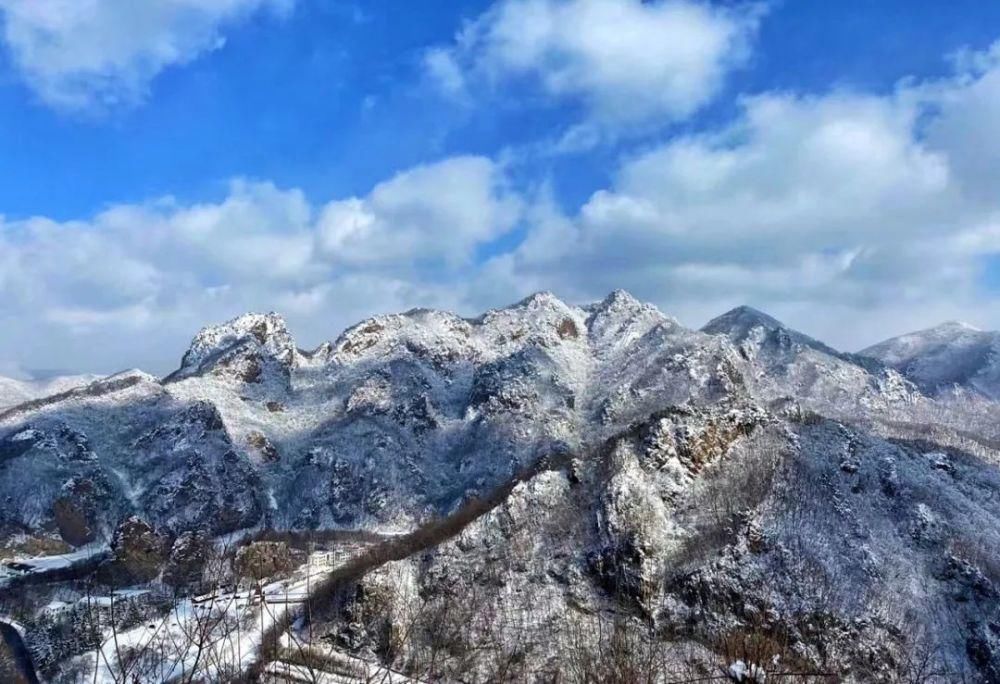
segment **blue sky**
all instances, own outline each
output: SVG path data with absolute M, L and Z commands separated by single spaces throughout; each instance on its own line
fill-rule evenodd
M 259 14 L 225 31 L 226 45 L 182 67 L 165 69 L 152 81 L 142 105 L 106 112 L 74 114 L 44 106 L 17 72 L 8 55 L 4 58 L 0 110 L 5 134 L 0 141 L 0 159 L 6 172 L 0 191 L 1 212 L 11 219 L 40 214 L 63 220 L 89 215 L 110 203 L 139 201 L 168 194 L 193 201 L 220 197 L 229 178 L 239 176 L 270 179 L 280 185 L 300 187 L 315 198 L 361 193 L 392 173 L 424 161 L 453 154 L 496 154 L 510 145 L 528 144 L 566 123 L 574 114 L 571 102 L 471 112 L 422 89 L 421 57 L 427 47 L 448 42 L 462 24 L 489 8 L 490 2 L 367 2 L 363 4 L 322 0 L 299 3 L 287 18 Z M 762 23 L 751 63 L 730 78 L 724 95 L 684 126 L 699 127 L 729 117 L 737 95 L 776 89 L 823 93 L 837 84 L 883 92 L 905 75 L 943 75 L 949 68 L 944 56 L 962 47 L 984 49 L 1000 36 L 1000 5 L 967 0 L 949 4 L 851 0 L 841 3 L 776 2 Z M 608 173 L 601 163 L 584 173 L 573 159 L 555 180 L 575 200 L 585 198 Z M 532 98 L 533 93 L 504 92 L 504 99 Z
M 838 346 L 852 348 L 945 319 L 964 318 L 982 327 L 1000 327 L 1000 198 L 993 190 L 1000 157 L 1000 4 L 968 0 L 940 3 L 846 0 L 840 3 L 667 0 L 501 0 L 350 3 L 331 0 L 154 0 L 137 7 L 124 0 L 0 0 L 3 50 L 0 54 L 0 325 L 0 372 L 53 367 L 108 372 L 128 365 L 167 371 L 198 327 L 248 310 L 279 309 L 304 346 L 315 345 L 363 316 L 425 304 L 474 313 L 544 288 L 577 302 L 623 286 L 694 326 L 736 304 L 748 302 Z

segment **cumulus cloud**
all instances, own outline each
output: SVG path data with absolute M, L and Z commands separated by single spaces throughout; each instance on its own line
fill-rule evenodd
M 1000 103 L 1000 48 L 966 58 L 954 78 L 923 83 L 906 81 L 886 96 L 841 91 L 808 97 L 789 93 L 768 93 L 744 99 L 738 120 L 721 130 L 679 137 L 622 162 L 611 187 L 594 193 L 579 211 L 567 216 L 550 206 L 537 214 L 532 233 L 516 252 L 496 258 L 488 270 L 498 281 L 544 283 L 584 300 L 614 287 L 624 285 L 676 312 L 687 313 L 694 323 L 744 300 L 772 310 L 841 345 L 852 347 L 901 330 L 892 326 L 904 322 L 934 323 L 932 315 L 962 316 L 997 321 L 1000 311 L 980 280 L 984 259 L 1000 252 L 1000 202 L 991 183 L 997 172 L 997 116 Z M 871 326 L 863 329 L 851 323 L 854 318 L 865 318 Z
M 481 157 L 456 157 L 436 164 L 416 167 L 376 186 L 367 198 L 332 202 L 325 207 L 318 223 L 318 240 L 322 252 L 341 263 L 357 266 L 373 266 L 407 259 L 412 262 L 442 262 L 451 267 L 470 263 L 477 246 L 495 239 L 508 230 L 520 212 L 519 199 L 505 187 L 506 181 L 493 162 Z
M 166 68 L 187 63 L 204 53 L 219 48 L 224 42 L 223 28 L 265 8 L 282 14 L 290 10 L 294 0 L 93 0 L 0 0 L 4 43 L 12 61 L 22 73 L 26 82 L 44 102 L 60 108 L 76 110 L 136 103 L 144 97 L 153 78 Z
M 363 316 L 417 305 L 457 306 L 453 280 L 470 267 L 473 249 L 510 231 L 519 219 L 521 206 L 505 185 L 503 170 L 486 158 L 455 157 L 402 172 L 365 195 L 314 205 L 297 189 L 281 189 L 267 182 L 235 181 L 220 202 L 186 205 L 168 197 L 148 203 L 114 206 L 85 221 L 57 222 L 45 218 L 0 222 L 0 323 L 10 323 L 0 343 L 0 356 L 24 367 L 52 366 L 48 359 L 66 357 L 88 369 L 113 370 L 120 359 L 133 359 L 155 370 L 165 370 L 164 362 L 183 350 L 192 333 L 203 325 L 250 310 L 273 309 L 286 313 L 307 345 L 326 339 Z M 433 272 L 420 266 L 433 263 Z
M 1000 43 L 992 50 L 958 56 L 952 77 L 921 82 L 909 78 L 886 94 L 840 91 L 812 95 L 768 91 L 741 99 L 736 119 L 722 127 L 681 135 L 622 158 L 610 184 L 573 209 L 511 184 L 506 168 L 484 157 L 455 157 L 405 170 L 360 196 L 315 203 L 300 191 L 262 182 L 236 181 L 219 202 L 190 205 L 171 198 L 114 207 L 82 221 L 56 222 L 45 218 L 0 222 L 0 358 L 23 367 L 73 366 L 81 370 L 112 370 L 123 358 L 161 372 L 200 326 L 249 310 L 273 309 L 284 312 L 304 345 L 316 344 L 367 314 L 434 305 L 470 313 L 514 300 L 534 290 L 549 289 L 574 302 L 592 300 L 622 286 L 695 326 L 733 305 L 750 302 L 841 348 L 859 348 L 889 335 L 955 317 L 995 328 L 1000 322 L 1000 298 L 982 282 L 983 264 L 1000 256 L 1000 200 L 993 185 L 1000 172 Z M 499 4 L 564 9 L 585 3 L 511 2 Z M 648 3 L 628 11 L 646 12 L 661 5 Z
M 579 101 L 598 121 L 614 124 L 683 119 L 698 110 L 717 94 L 727 73 L 746 59 L 761 11 L 760 6 L 750 5 L 737 9 L 688 0 L 501 0 L 457 35 L 454 46 L 434 48 L 425 55 L 426 70 L 448 94 L 464 94 L 478 82 L 489 81 L 496 83 L 522 79 L 535 83 L 548 96 Z

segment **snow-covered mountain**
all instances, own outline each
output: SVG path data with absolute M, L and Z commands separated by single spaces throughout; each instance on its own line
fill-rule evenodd
M 861 354 L 876 359 L 900 372 L 927 393 L 938 394 L 956 390 L 966 390 L 984 395 L 993 399 L 1000 399 L 1000 333 L 980 330 L 962 322 L 947 322 L 936 327 L 892 338 L 863 350 Z
M 569 620 L 618 611 L 707 653 L 718 652 L 724 640 L 753 628 L 782 641 L 805 664 L 861 681 L 895 681 L 905 659 L 930 651 L 941 664 L 985 681 L 1000 675 L 999 576 L 993 560 L 1000 556 L 1000 459 L 996 439 L 1000 405 L 986 393 L 958 401 L 939 395 L 909 371 L 915 355 L 870 352 L 878 358 L 841 353 L 744 306 L 694 331 L 620 290 L 593 304 L 574 307 L 545 292 L 471 320 L 429 309 L 370 318 L 310 352 L 298 349 L 282 318 L 274 314 L 249 314 L 198 333 L 176 372 L 161 380 L 134 370 L 0 412 L 0 536 L 10 554 L 53 542 L 78 547 L 122 537 L 122 523 L 134 516 L 171 546 L 193 533 L 220 536 L 252 528 L 368 530 L 384 533 L 416 530 L 504 491 L 495 508 L 464 521 L 455 540 L 441 537 L 391 567 L 413 591 L 377 615 L 410 614 L 409 600 L 436 601 L 453 589 L 488 600 L 490 615 L 531 608 L 541 631 L 528 640 L 550 657 Z M 375 572 L 322 623 L 330 641 L 374 655 L 384 623 L 364 628 L 358 623 L 382 576 Z
M 790 329 L 775 319 L 750 307 L 741 306 L 713 319 L 701 329 L 704 333 L 727 335 L 751 369 L 748 378 L 756 395 L 773 399 L 792 398 L 818 411 L 840 415 L 843 411 L 855 415 L 861 410 L 886 410 L 919 400 L 919 392 L 894 370 L 870 358 L 838 351 L 800 332 Z

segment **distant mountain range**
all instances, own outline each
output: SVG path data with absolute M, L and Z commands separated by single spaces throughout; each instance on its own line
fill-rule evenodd
M 968 391 L 978 393 L 993 399 L 1000 399 L 1000 333 L 980 330 L 960 322 L 947 322 L 936 327 L 894 338 L 868 348 L 861 353 L 876 359 L 898 370 L 925 392 L 935 394 L 958 391 Z
M 0 410 L 31 400 L 60 393 L 70 389 L 88 384 L 102 378 L 98 375 L 69 375 L 55 374 L 40 378 L 24 379 L 9 378 L 0 376 Z

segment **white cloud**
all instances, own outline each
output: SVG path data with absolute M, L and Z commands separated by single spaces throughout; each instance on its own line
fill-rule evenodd
M 521 78 L 533 81 L 549 96 L 579 100 L 598 121 L 615 124 L 684 119 L 716 96 L 728 71 L 745 61 L 761 10 L 755 4 L 736 9 L 687 0 L 502 0 L 460 32 L 452 49 L 436 48 L 426 54 L 427 71 L 449 94 L 463 93 L 470 82 L 484 80 L 503 82 Z
M 465 94 L 466 85 L 465 76 L 455 57 L 450 50 L 438 47 L 428 50 L 424 56 L 424 65 L 431 80 L 449 96 L 457 97 Z
M 367 198 L 332 202 L 325 207 L 318 223 L 319 243 L 322 251 L 342 263 L 354 265 L 374 265 L 399 262 L 402 258 L 414 261 L 442 261 L 451 267 L 469 263 L 477 246 L 489 242 L 510 229 L 519 212 L 519 200 L 505 188 L 505 181 L 496 164 L 482 157 L 456 157 L 436 164 L 416 167 L 376 186 Z
M 1000 47 L 989 52 L 969 57 L 954 78 L 922 83 L 906 81 L 887 95 L 836 92 L 809 97 L 786 93 L 768 93 L 744 99 L 738 121 L 722 130 L 680 137 L 624 161 L 610 188 L 596 192 L 574 215 L 565 216 L 550 207 L 539 215 L 528 239 L 517 252 L 497 258 L 487 271 L 500 282 L 542 285 L 581 299 L 596 297 L 614 287 L 627 287 L 696 323 L 744 300 L 771 310 L 842 346 L 853 347 L 901 331 L 892 325 L 920 318 L 925 325 L 944 311 L 995 326 L 1000 324 L 1000 308 L 994 293 L 984 292 L 980 277 L 984 258 L 1000 253 L 1000 200 L 993 186 L 999 171 Z M 855 318 L 871 325 L 860 329 Z
M 313 206 L 298 189 L 280 189 L 269 183 L 234 181 L 223 201 L 185 206 L 170 197 L 147 203 L 114 206 L 88 220 L 60 223 L 45 218 L 0 222 L 0 323 L 7 332 L 0 339 L 0 358 L 24 367 L 71 365 L 82 369 L 113 370 L 124 360 L 163 372 L 165 362 L 182 352 L 193 333 L 203 325 L 250 310 L 275 309 L 287 314 L 306 345 L 330 338 L 362 316 L 418 305 L 458 305 L 452 286 L 458 273 L 468 270 L 473 250 L 510 230 L 520 218 L 519 202 L 506 188 L 502 169 L 483 157 L 458 157 L 408 170 L 377 186 L 368 195 Z
M 259 182 L 236 181 L 222 201 L 190 205 L 168 198 L 149 203 L 115 206 L 87 220 L 60 223 L 43 218 L 0 222 L 0 357 L 22 367 L 76 366 L 79 370 L 111 370 L 124 359 L 164 371 L 164 360 L 179 354 L 198 327 L 248 310 L 275 309 L 286 313 L 304 345 L 316 344 L 366 315 L 424 305 L 476 312 L 540 289 L 552 289 L 569 300 L 586 301 L 623 286 L 694 325 L 739 303 L 750 302 L 842 348 L 857 348 L 893 334 L 950 318 L 964 318 L 983 326 L 1000 327 L 1000 299 L 978 282 L 983 261 L 1000 253 L 1000 198 L 992 188 L 1000 170 L 1000 43 L 989 52 L 964 54 L 953 77 L 922 82 L 908 80 L 884 94 L 840 91 L 808 96 L 773 91 L 742 99 L 737 120 L 719 129 L 684 135 L 623 159 L 611 183 L 572 212 L 511 188 L 505 167 L 483 157 L 456 157 L 403 171 L 361 195 L 314 204 L 299 191 Z M 517 225 L 526 228 L 524 243 L 482 263 L 476 255 L 493 252 Z
M 27 83 L 45 103 L 61 108 L 75 110 L 134 104 L 145 96 L 150 82 L 164 69 L 189 62 L 202 54 L 219 48 L 224 43 L 223 28 L 265 8 L 281 13 L 290 11 L 294 0 L 0 0 L 4 42 L 13 62 L 22 73 Z

